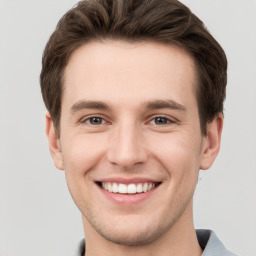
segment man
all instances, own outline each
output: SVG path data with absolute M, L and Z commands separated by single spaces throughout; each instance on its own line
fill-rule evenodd
M 86 245 L 82 242 L 76 255 L 96 256 L 101 255 L 181 255 L 203 256 L 234 255 L 225 248 L 212 231 L 204 230 L 195 231 L 192 212 L 194 191 L 197 183 L 199 169 L 208 169 L 213 163 L 219 151 L 223 121 L 223 103 L 225 96 L 227 63 L 225 54 L 221 47 L 206 29 L 201 21 L 183 4 L 175 0 L 87 0 L 81 2 L 62 17 L 47 44 L 43 57 L 43 63 L 41 75 L 41 86 L 43 98 L 48 111 L 46 118 L 46 132 L 48 137 L 50 151 L 56 167 L 65 171 L 68 186 L 74 201 L 82 213 Z

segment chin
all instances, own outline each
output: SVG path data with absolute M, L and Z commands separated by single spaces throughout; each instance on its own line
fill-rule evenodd
M 137 246 L 142 245 L 149 244 L 153 242 L 159 237 L 159 232 L 161 235 L 162 231 L 161 229 L 157 230 L 151 230 L 137 231 L 139 230 L 133 231 L 129 230 L 121 231 L 116 231 L 106 232 L 106 230 L 105 229 L 103 233 L 102 230 L 97 230 L 97 231 L 102 237 L 111 242 L 116 244 L 128 246 Z
M 166 223 L 162 225 L 156 221 L 153 224 L 152 221 L 136 221 L 132 222 L 123 220 L 123 225 L 118 225 L 116 221 L 115 225 L 105 223 L 105 226 L 102 222 L 101 225 L 91 222 L 89 223 L 97 233 L 102 237 L 108 241 L 116 244 L 128 246 L 137 246 L 144 245 L 152 243 L 161 237 L 169 230 L 173 223 L 172 222 Z

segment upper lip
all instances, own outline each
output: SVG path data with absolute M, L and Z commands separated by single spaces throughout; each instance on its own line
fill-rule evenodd
M 109 178 L 105 178 L 94 181 L 97 182 L 107 182 L 120 183 L 124 184 L 141 183 L 147 183 L 145 182 L 153 183 L 157 183 L 162 182 L 159 180 L 150 178 L 140 177 L 127 178 L 121 177 L 107 177 Z

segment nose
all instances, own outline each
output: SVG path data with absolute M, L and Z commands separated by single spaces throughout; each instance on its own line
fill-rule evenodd
M 109 147 L 107 154 L 107 158 L 110 163 L 118 166 L 122 168 L 127 169 L 139 164 L 145 163 L 147 159 L 147 153 L 142 133 L 139 128 L 134 125 L 121 125 L 113 130 L 111 135 Z

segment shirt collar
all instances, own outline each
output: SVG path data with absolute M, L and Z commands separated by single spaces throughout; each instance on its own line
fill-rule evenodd
M 198 229 L 197 231 L 196 229 L 197 238 L 200 245 L 203 250 L 203 252 L 202 256 L 236 256 L 236 255 L 227 250 L 218 238 L 214 232 L 210 230 Z M 81 240 L 78 246 L 74 255 L 75 256 L 84 256 L 85 252 L 85 239 Z
M 210 230 L 198 229 L 197 231 L 196 229 L 197 238 L 200 245 L 203 250 L 203 252 L 202 256 L 236 256 L 236 255 L 227 250 L 222 243 L 218 238 L 214 232 Z

